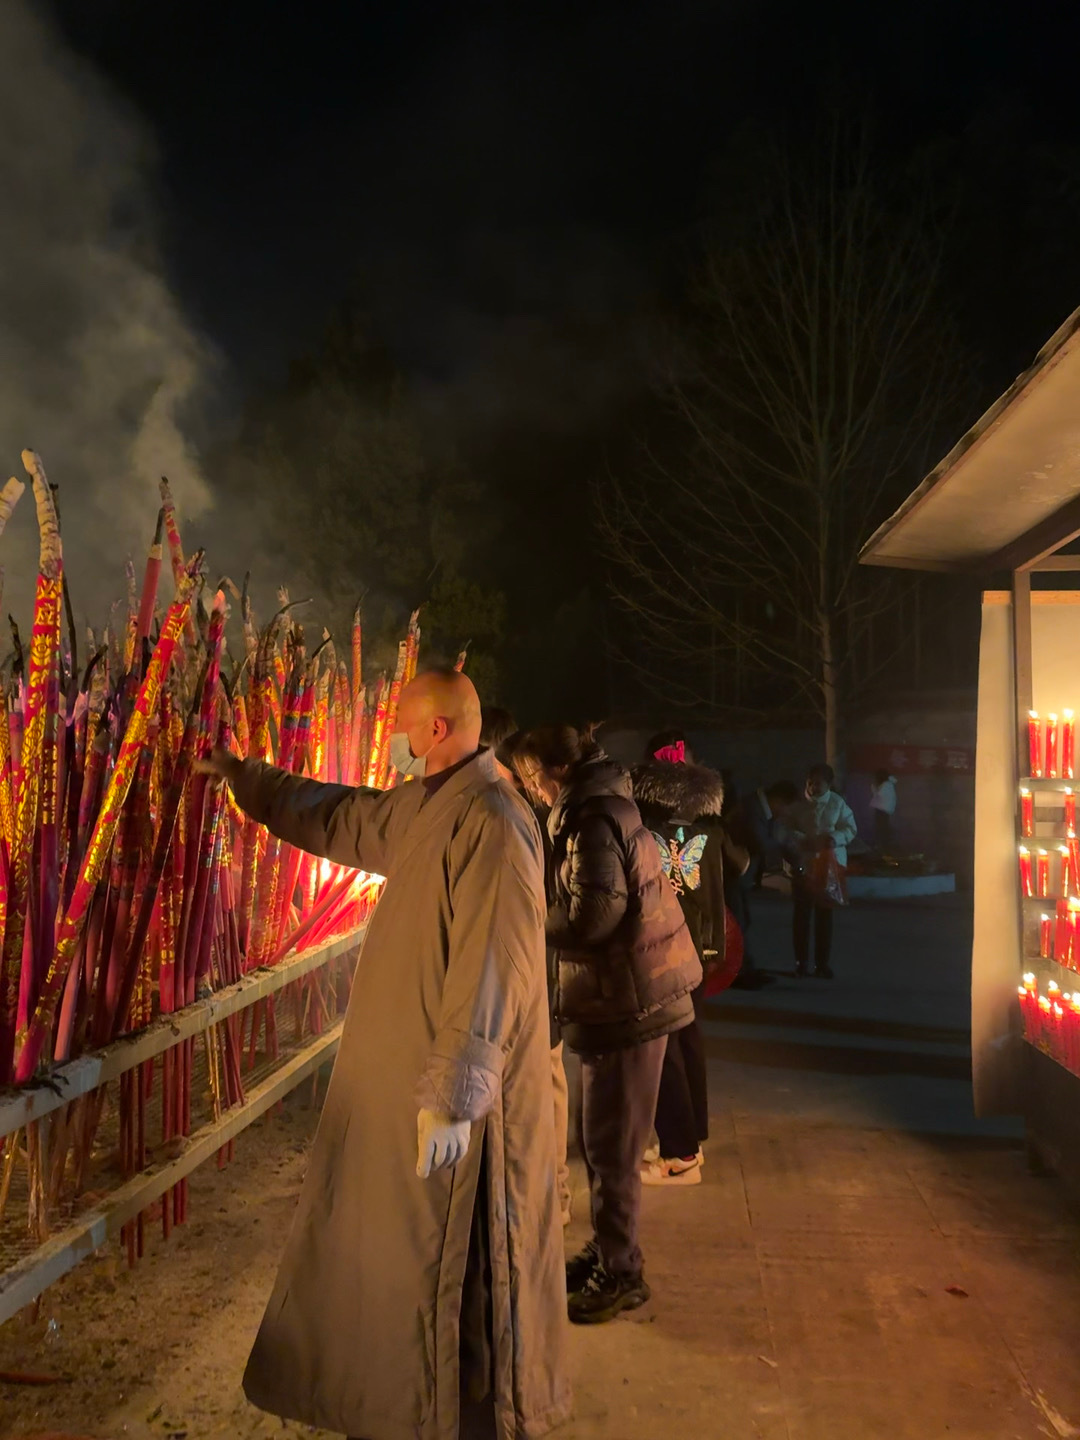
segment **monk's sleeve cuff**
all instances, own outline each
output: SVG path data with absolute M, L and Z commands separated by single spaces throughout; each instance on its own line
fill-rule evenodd
M 259 760 L 245 759 L 230 778 L 229 784 L 237 803 L 252 818 L 262 823 L 267 813 L 267 780 L 273 768 Z
M 492 1109 L 500 1086 L 504 1057 L 499 1047 L 477 1036 L 461 1031 L 442 1031 L 436 1038 L 416 1091 L 417 1107 L 458 1120 L 478 1121 Z

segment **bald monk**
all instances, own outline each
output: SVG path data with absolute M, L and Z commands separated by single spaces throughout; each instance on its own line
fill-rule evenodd
M 530 810 L 498 775 L 492 752 L 479 749 L 480 707 L 472 682 L 451 670 L 421 675 L 403 691 L 390 750 L 394 765 L 414 781 L 385 792 L 322 783 L 218 752 L 206 767 L 228 781 L 240 806 L 282 839 L 317 855 L 387 877 L 359 960 L 336 1064 L 282 1264 L 245 1374 L 245 1394 L 266 1412 L 365 1440 L 534 1440 L 562 1421 L 570 1409 L 564 1372 L 565 1274 L 557 1194 L 544 947 L 544 889 L 541 839 Z

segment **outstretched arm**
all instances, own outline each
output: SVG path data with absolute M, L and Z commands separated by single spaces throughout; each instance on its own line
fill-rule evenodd
M 387 874 L 387 828 L 391 811 L 401 792 L 362 789 L 307 779 L 257 760 L 243 760 L 219 750 L 208 761 L 196 762 L 201 770 L 227 780 L 238 803 L 250 817 L 265 825 L 275 836 L 308 852 L 340 864 L 383 875 Z

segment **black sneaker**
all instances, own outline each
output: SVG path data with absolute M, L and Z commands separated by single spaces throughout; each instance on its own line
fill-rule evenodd
M 581 1290 L 600 1264 L 598 1245 L 595 1238 L 590 1240 L 580 1252 L 566 1263 L 566 1287 L 568 1295 L 572 1295 Z
M 624 1311 L 636 1309 L 644 1305 L 651 1297 L 651 1292 L 642 1275 L 612 1275 L 598 1264 L 580 1291 L 568 1296 L 568 1311 L 570 1322 L 577 1324 L 596 1324 L 608 1322 Z
M 829 979 L 830 980 L 834 978 L 834 973 L 828 965 L 817 966 L 814 971 L 815 978 Z

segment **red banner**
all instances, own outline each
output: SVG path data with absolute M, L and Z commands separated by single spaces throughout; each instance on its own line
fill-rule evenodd
M 886 770 L 897 778 L 908 775 L 951 774 L 974 775 L 974 750 L 960 747 L 875 744 L 854 745 L 848 753 L 848 772 L 873 774 L 879 770 Z

